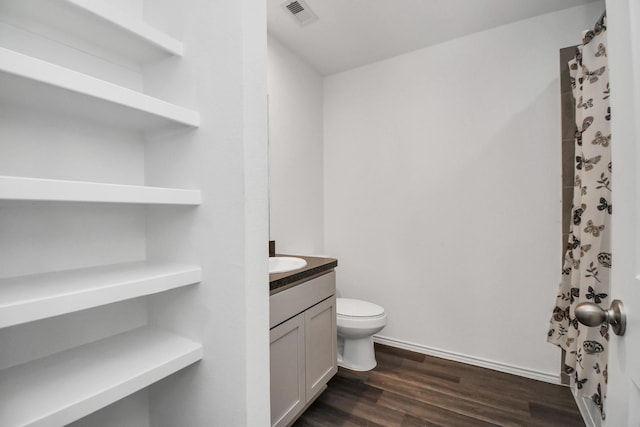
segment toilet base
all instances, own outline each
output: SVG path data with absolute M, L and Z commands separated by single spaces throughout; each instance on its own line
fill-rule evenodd
M 341 336 L 338 355 L 338 366 L 355 371 L 368 371 L 374 369 L 378 363 L 376 362 L 372 335 L 364 338 L 352 339 L 345 339 Z

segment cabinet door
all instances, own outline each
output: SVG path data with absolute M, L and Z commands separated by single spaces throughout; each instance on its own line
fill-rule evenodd
M 306 364 L 306 395 L 308 401 L 315 397 L 329 380 L 337 371 L 337 342 L 336 319 L 336 298 L 332 296 L 307 310 L 304 314 L 305 318 Z
M 271 426 L 285 426 L 298 415 L 305 405 L 305 365 L 304 312 L 270 330 L 270 381 L 271 403 Z

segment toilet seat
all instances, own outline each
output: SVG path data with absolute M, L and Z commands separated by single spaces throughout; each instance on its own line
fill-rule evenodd
M 344 298 L 336 298 L 336 312 L 338 317 L 353 318 L 376 318 L 385 316 L 385 312 L 383 308 L 373 303 L 356 299 Z
M 386 325 L 387 317 L 383 307 L 370 302 L 356 299 L 344 298 L 336 298 L 336 314 L 338 326 L 342 328 L 353 328 L 362 330 L 380 328 Z

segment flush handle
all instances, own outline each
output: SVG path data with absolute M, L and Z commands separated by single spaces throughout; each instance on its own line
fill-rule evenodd
M 610 324 L 614 333 L 620 336 L 624 335 L 626 328 L 626 317 L 623 305 L 620 300 L 613 300 L 609 309 L 605 310 L 596 304 L 589 302 L 583 302 L 578 304 L 575 308 L 575 315 L 579 322 L 587 326 L 599 326 L 606 322 Z

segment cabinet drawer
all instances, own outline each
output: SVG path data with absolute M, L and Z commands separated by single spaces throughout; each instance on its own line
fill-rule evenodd
M 304 311 L 308 308 L 329 297 L 335 294 L 335 270 L 328 273 L 286 290 L 278 293 L 270 297 L 270 328 L 271 328 Z

